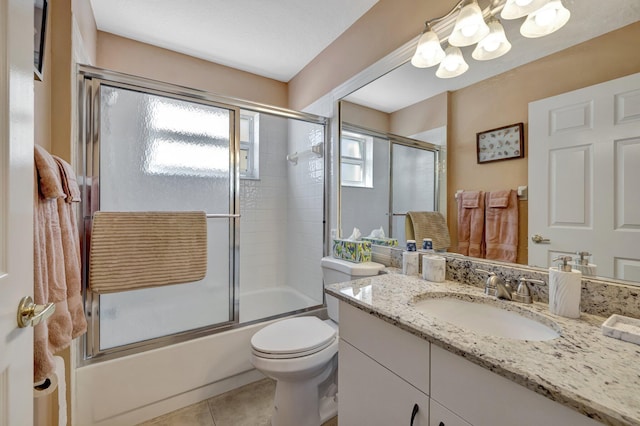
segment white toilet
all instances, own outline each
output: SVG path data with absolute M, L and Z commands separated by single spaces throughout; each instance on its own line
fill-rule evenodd
M 318 426 L 337 414 L 337 353 L 338 349 L 337 300 L 326 294 L 329 320 L 323 321 L 313 316 L 299 317 L 282 320 L 261 329 L 251 339 L 252 350 L 251 361 L 255 368 L 277 381 L 273 412 L 271 422 L 272 426 Z M 321 261 L 325 285 L 352 280 L 368 276 L 377 275 L 384 265 L 371 262 L 357 264 L 325 256 Z

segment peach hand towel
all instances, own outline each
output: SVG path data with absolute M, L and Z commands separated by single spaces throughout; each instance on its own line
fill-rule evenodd
M 60 159 L 54 157 L 41 147 L 35 145 L 34 154 L 36 176 L 34 220 L 34 301 L 38 304 L 54 303 L 57 308 L 50 318 L 36 326 L 34 332 L 34 382 L 41 382 L 55 370 L 54 354 L 69 346 L 73 338 L 77 337 L 86 331 L 86 324 L 81 293 L 81 265 L 77 224 L 72 203 L 80 201 L 80 193 L 73 170 L 69 164 Z
M 483 258 L 484 257 L 483 246 L 484 224 L 484 195 L 482 191 L 465 191 L 460 194 L 460 198 L 458 204 L 458 252 L 464 255 Z
M 485 230 L 486 258 L 489 259 L 511 262 L 516 262 L 517 257 L 518 235 L 518 202 L 516 190 L 503 190 L 501 191 L 494 191 L 486 194 Z
M 87 326 L 84 310 L 82 294 L 80 242 L 75 212 L 73 204 L 81 201 L 80 192 L 72 166 L 57 156 L 53 156 L 58 166 L 62 185 L 66 198 L 57 198 L 57 206 L 61 231 L 67 294 L 67 307 L 72 324 L 71 340 L 86 332 Z M 68 335 L 59 344 L 67 345 Z

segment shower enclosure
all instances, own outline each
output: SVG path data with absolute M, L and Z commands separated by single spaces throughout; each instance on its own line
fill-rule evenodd
M 89 67 L 81 67 L 79 74 L 80 137 L 83 189 L 82 213 L 84 266 L 89 254 L 92 215 L 97 211 L 205 211 L 207 215 L 207 275 L 202 281 L 101 295 L 92 293 L 84 272 L 87 313 L 90 325 L 85 341 L 84 363 L 113 358 L 290 314 L 320 307 L 323 303 L 322 277 L 319 262 L 323 254 L 324 182 L 324 161 L 321 150 L 306 156 L 311 147 L 323 147 L 325 143 L 325 118 L 218 97 L 202 92 Z M 287 154 L 300 152 L 298 163 L 287 162 Z

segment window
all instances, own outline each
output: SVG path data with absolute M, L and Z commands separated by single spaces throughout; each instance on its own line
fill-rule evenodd
M 240 178 L 245 179 L 259 179 L 259 113 L 242 110 L 240 116 L 240 157 L 239 162 L 240 174 Z
M 341 185 L 346 186 L 373 188 L 373 139 L 372 137 L 351 132 L 343 132 L 341 140 Z

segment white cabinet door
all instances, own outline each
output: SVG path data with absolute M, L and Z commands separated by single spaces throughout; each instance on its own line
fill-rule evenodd
M 430 402 L 430 426 L 473 426 L 444 407 L 432 399 Z
M 638 231 L 640 227 L 640 198 L 637 193 L 640 180 L 640 73 L 535 102 L 529 103 L 529 214 L 529 236 L 537 234 L 549 239 L 549 243 L 537 244 L 529 238 L 529 264 L 548 267 L 550 260 L 560 254 L 573 254 L 577 251 L 587 251 L 591 253 L 599 275 L 629 280 L 640 281 L 640 256 Z
M 429 426 L 429 397 L 393 373 L 346 342 L 341 339 L 339 349 L 339 426 L 381 426 L 400 425 Z M 412 421 L 412 414 L 417 404 L 418 410 Z
M 470 362 L 439 347 L 431 345 L 431 398 L 474 426 L 518 425 L 523 426 L 557 425 L 568 426 L 593 426 L 601 424 L 565 406 L 555 402 L 526 388 Z
M 0 258 L 0 426 L 30 425 L 33 421 L 33 328 L 17 328 L 17 306 L 23 296 L 33 296 L 33 167 L 34 162 L 33 139 L 33 120 L 34 108 L 33 99 L 34 3 L 23 0 L 0 0 Z

